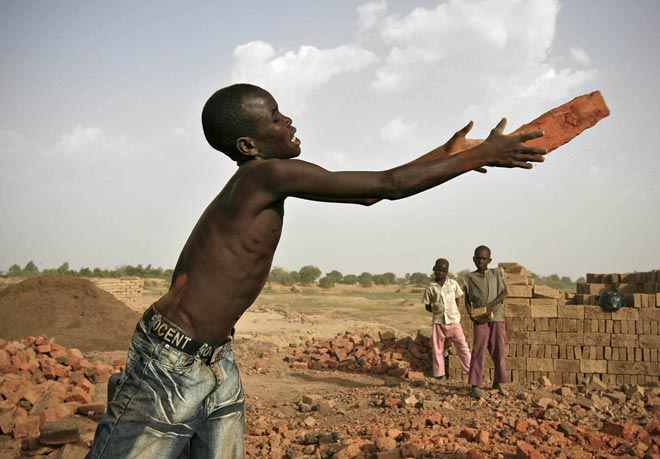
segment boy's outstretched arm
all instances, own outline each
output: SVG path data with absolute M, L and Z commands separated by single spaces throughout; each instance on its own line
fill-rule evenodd
M 473 127 L 473 123 L 471 120 L 470 123 L 458 131 L 444 144 L 436 148 L 416 159 L 407 163 L 409 164 L 429 161 L 435 159 L 439 159 L 448 157 L 453 154 L 473 148 L 484 141 L 483 139 L 467 139 L 466 136 Z M 326 202 L 334 202 L 358 204 L 369 206 L 381 201 L 381 198 L 348 198 L 340 200 L 336 198 L 326 198 L 315 196 L 297 196 L 304 199 Z M 480 167 L 474 170 L 485 173 L 487 169 Z
M 437 159 L 424 162 L 410 163 L 382 172 L 330 172 L 316 165 L 299 160 L 271 161 L 267 167 L 263 167 L 258 182 L 269 191 L 275 199 L 282 199 L 289 196 L 334 202 L 358 202 L 364 199 L 386 199 L 395 200 L 410 196 L 438 185 L 469 171 L 483 166 L 531 169 L 533 162 L 543 162 L 544 148 L 526 146 L 525 142 L 543 135 L 541 131 L 522 134 L 503 134 L 507 119 L 502 119 L 483 143 L 460 153 Z

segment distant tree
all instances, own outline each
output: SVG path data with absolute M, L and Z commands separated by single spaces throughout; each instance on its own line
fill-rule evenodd
M 21 274 L 25 276 L 35 276 L 39 274 L 39 269 L 33 261 L 32 260 L 27 263 L 23 269 Z
M 372 274 L 367 272 L 363 272 L 358 276 L 358 280 L 359 284 L 363 287 L 369 287 L 373 285 L 373 276 Z
M 387 272 L 382 274 L 384 285 L 391 285 L 396 283 L 396 274 L 391 272 Z
M 64 275 L 69 274 L 71 270 L 68 262 L 64 262 L 56 269 L 57 273 L 57 274 Z
M 292 286 L 299 282 L 299 276 L 298 272 L 294 271 L 290 271 L 292 272 L 286 272 L 282 277 L 281 281 L 282 285 Z
M 328 273 L 327 272 L 325 277 L 329 278 L 333 283 L 341 283 L 343 279 L 343 277 L 342 273 L 337 270 L 332 270 L 332 271 Z
M 531 277 L 534 281 L 536 285 L 542 285 L 565 291 L 574 292 L 576 291 L 576 286 L 578 282 L 584 282 L 584 278 L 580 278 L 574 282 L 570 277 L 566 276 L 561 277 L 556 274 L 552 274 L 548 276 L 541 276 L 532 272 Z
M 372 280 L 375 285 L 386 285 L 385 280 L 385 279 L 382 274 L 375 274 L 372 276 Z
M 128 265 L 124 265 L 116 269 L 119 276 L 128 276 L 145 277 L 145 271 L 144 267 L 140 264 L 136 266 Z
M 8 271 L 8 275 L 18 277 L 16 276 L 21 276 L 22 272 L 22 271 L 21 267 L 17 264 L 13 264 L 9 269 Z
M 303 267 L 298 271 L 299 279 L 299 283 L 303 285 L 309 285 L 313 283 L 320 277 L 322 273 L 320 269 L 315 266 L 308 265 Z
M 174 272 L 173 269 L 167 269 L 163 271 L 163 275 L 162 277 L 168 280 L 171 280 Z
M 283 284 L 283 278 L 287 273 L 287 272 L 284 268 L 277 266 L 272 268 L 269 274 L 268 278 L 268 282 L 279 284 Z
M 344 276 L 341 282 L 342 284 L 351 285 L 358 283 L 358 277 L 353 274 L 349 274 Z
M 387 273 L 373 275 L 373 282 L 377 285 L 391 285 L 395 283 L 396 283 L 396 276 L 395 274 L 390 272 L 385 272 Z
M 83 277 L 92 277 L 92 272 L 89 268 L 85 267 L 79 270 L 78 274 Z
M 162 278 L 163 276 L 163 268 L 159 267 L 154 268 L 149 265 L 146 268 L 148 277 L 158 278 Z
M 334 279 L 326 275 L 319 280 L 319 286 L 322 288 L 330 288 L 334 287 L 335 283 Z
M 409 281 L 411 284 L 418 285 L 424 285 L 429 283 L 430 279 L 429 275 L 419 272 L 415 272 L 410 275 L 410 277 Z

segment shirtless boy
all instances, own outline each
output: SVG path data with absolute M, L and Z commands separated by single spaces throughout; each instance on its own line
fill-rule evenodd
M 175 268 L 170 290 L 148 310 L 138 324 L 130 347 L 125 371 L 105 416 L 99 424 L 89 458 L 175 458 L 186 448 L 192 458 L 243 458 L 244 397 L 238 372 L 230 346 L 233 326 L 259 295 L 267 279 L 282 229 L 285 198 L 292 197 L 321 201 L 370 205 L 381 199 L 397 200 L 427 190 L 471 170 L 486 166 L 531 169 L 533 162 L 542 162 L 545 149 L 528 147 L 523 142 L 542 136 L 542 131 L 519 135 L 504 135 L 505 118 L 495 127 L 484 142 L 471 149 L 449 156 L 455 143 L 464 140 L 473 123 L 456 133 L 448 143 L 435 150 L 444 157 L 422 163 L 411 163 L 381 172 L 331 172 L 311 163 L 295 159 L 302 151 L 291 119 L 281 113 L 275 100 L 267 91 L 253 85 L 239 84 L 221 89 L 211 96 L 203 109 L 202 120 L 205 135 L 209 143 L 238 163 L 238 170 L 202 214 L 185 245 Z

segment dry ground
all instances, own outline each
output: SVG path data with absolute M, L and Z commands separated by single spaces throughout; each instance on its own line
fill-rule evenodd
M 246 394 L 246 456 L 281 459 L 324 458 L 350 458 L 362 447 L 362 457 L 428 457 L 471 458 L 488 457 L 512 459 L 516 456 L 518 441 L 527 441 L 540 452 L 540 456 L 576 459 L 598 457 L 658 458 L 647 440 L 604 437 L 598 433 L 606 421 L 631 426 L 638 432 L 660 422 L 658 410 L 652 403 L 658 393 L 657 387 L 647 389 L 654 395 L 643 400 L 592 408 L 584 400 L 602 400 L 576 387 L 559 394 L 534 382 L 510 385 L 510 395 L 504 398 L 492 390 L 481 402 L 470 398 L 464 380 L 439 383 L 428 377 L 421 381 L 392 381 L 378 376 L 334 371 L 294 370 L 286 360 L 290 348 L 302 345 L 311 337 L 329 338 L 344 332 L 391 330 L 400 335 L 430 332 L 431 318 L 419 301 L 422 293 L 421 288 L 338 286 L 334 288 L 267 286 L 255 305 L 246 312 L 237 325 L 235 348 Z M 142 308 L 146 308 L 166 290 L 165 282 L 153 280 L 145 284 Z M 0 459 L 21 457 L 18 442 L 0 436 Z M 126 354 L 122 352 L 89 352 L 88 359 L 109 362 Z M 95 421 L 82 418 L 82 439 L 88 443 L 92 441 Z M 105 402 L 105 386 L 96 390 L 96 401 Z M 426 453 L 407 449 L 405 445 L 425 447 Z

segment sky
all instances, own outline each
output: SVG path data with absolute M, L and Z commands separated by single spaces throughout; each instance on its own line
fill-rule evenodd
M 273 264 L 292 271 L 311 264 L 326 272 L 336 269 L 345 274 L 430 272 L 436 257 L 448 258 L 451 272 L 472 268 L 472 250 L 482 243 L 492 248 L 493 263 L 517 261 L 537 274 L 579 277 L 589 273 L 644 271 L 660 268 L 660 161 L 658 157 L 660 106 L 660 2 L 645 0 L 533 0 L 394 0 L 323 2 L 284 0 L 279 2 L 239 1 L 42 1 L 0 0 L 0 271 L 33 260 L 41 270 L 68 262 L 73 269 L 142 264 L 172 268 L 197 218 L 235 170 L 235 164 L 205 143 L 200 120 L 201 107 L 215 90 L 235 82 L 255 83 L 270 91 L 298 130 L 303 158 L 331 170 L 384 170 L 403 164 L 444 143 L 471 119 L 476 123 L 469 137 L 484 138 L 503 116 L 508 117 L 508 132 L 578 95 L 600 90 L 612 114 L 531 169 L 490 169 L 486 175 L 471 171 L 438 187 L 403 200 L 382 202 L 370 207 L 287 199 L 284 232 Z

